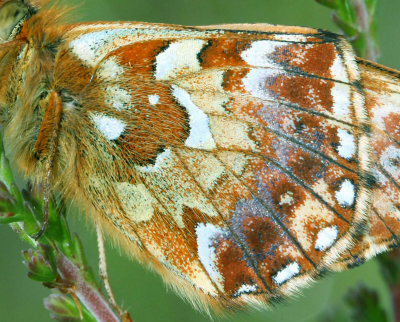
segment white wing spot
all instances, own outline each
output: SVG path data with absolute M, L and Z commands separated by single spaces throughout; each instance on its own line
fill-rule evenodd
M 337 54 L 335 59 L 330 69 L 332 77 L 332 79 L 344 82 L 346 83 L 349 82 L 349 81 L 346 68 L 344 64 L 343 60 L 340 55 Z
M 219 284 L 224 280 L 220 274 L 216 265 L 216 251 L 213 245 L 215 239 L 225 234 L 225 231 L 221 228 L 208 223 L 206 224 L 201 223 L 196 226 L 196 232 L 199 258 L 209 275 L 212 280 L 218 284 Z
M 337 226 L 333 226 L 331 227 L 327 227 L 323 229 L 318 232 L 317 239 L 315 247 L 318 251 L 322 251 L 327 249 L 328 248 L 333 245 L 337 238 L 339 233 Z
M 155 172 L 160 169 L 165 162 L 169 159 L 171 158 L 172 153 L 170 149 L 167 149 L 161 153 L 158 154 L 156 158 L 155 165 L 143 166 L 138 167 L 140 171 L 151 173 L 151 172 Z
M 105 30 L 92 32 L 90 33 L 84 34 L 71 41 L 70 46 L 73 53 L 83 61 L 90 66 L 95 66 L 99 61 L 106 53 L 110 51 L 110 48 L 115 48 L 119 45 L 115 43 L 115 39 L 118 38 L 123 39 L 123 37 L 132 36 L 135 32 L 135 30 L 129 29 L 107 29 Z
M 261 40 L 259 41 L 254 41 L 249 49 L 244 50 L 241 54 L 242 59 L 247 63 L 252 66 L 263 67 L 278 67 L 280 66 L 273 62 L 274 61 L 268 57 L 277 50 L 276 49 L 282 46 L 287 45 L 287 43 L 283 42 L 267 40 Z
M 200 149 L 211 150 L 215 148 L 216 146 L 210 130 L 210 125 L 208 116 L 193 103 L 189 94 L 183 89 L 173 84 L 172 89 L 173 89 L 172 93 L 180 105 L 186 108 L 189 115 L 190 134 L 185 143 L 186 146 Z
M 292 191 L 288 191 L 284 194 L 282 194 L 280 200 L 279 205 L 293 205 L 294 201 L 294 195 Z
M 100 114 L 92 114 L 91 117 L 97 129 L 109 140 L 114 140 L 118 138 L 123 132 L 126 126 L 126 124 L 122 121 L 112 117 Z
M 270 94 L 266 87 L 267 81 L 272 78 L 277 76 L 281 72 L 276 70 L 270 69 L 263 69 L 251 69 L 249 73 L 244 77 L 242 81 L 245 89 L 255 97 L 265 100 L 275 100 L 275 97 Z
M 132 107 L 131 100 L 132 102 L 132 95 L 126 90 L 118 86 L 111 86 L 106 89 L 107 96 L 106 94 L 106 103 L 113 107 L 114 108 L 119 111 L 128 109 Z
M 340 156 L 348 160 L 354 157 L 356 150 L 355 140 L 353 134 L 352 134 L 347 131 L 342 129 L 338 129 L 338 135 L 340 140 L 338 148 L 338 152 Z
M 400 149 L 393 146 L 389 146 L 382 154 L 380 160 L 380 162 L 382 166 L 392 177 L 396 179 L 400 179 Z
M 180 73 L 184 71 L 191 72 L 198 71 L 201 69 L 199 60 L 197 56 L 198 54 L 206 43 L 204 40 L 198 39 L 188 39 L 172 43 L 162 52 L 157 55 L 156 60 L 155 78 L 158 80 L 167 80 L 176 77 Z
M 350 113 L 351 99 L 350 101 L 351 93 L 351 89 L 349 85 L 338 82 L 335 82 L 335 84 L 331 90 L 331 94 L 333 99 L 333 104 L 332 108 L 335 115 L 339 117 L 348 117 Z
M 111 80 L 116 80 L 116 79 L 124 74 L 124 68 L 118 64 L 118 63 L 115 58 L 116 57 L 110 57 L 101 64 L 98 69 L 96 73 L 96 75 L 97 75 L 104 80 L 113 81 Z
M 148 96 L 149 102 L 152 105 L 156 105 L 158 104 L 160 100 L 160 96 L 155 94 L 151 95 Z
M 355 200 L 355 189 L 354 185 L 350 180 L 346 179 L 341 183 L 340 189 L 336 192 L 336 198 L 339 203 L 342 207 L 348 207 L 353 205 Z
M 234 297 L 237 297 L 243 294 L 249 294 L 257 292 L 258 288 L 258 286 L 256 285 L 244 284 L 235 292 Z
M 272 277 L 275 283 L 279 284 L 279 285 L 284 283 L 292 278 L 299 273 L 301 269 L 299 264 L 295 262 L 289 264 Z

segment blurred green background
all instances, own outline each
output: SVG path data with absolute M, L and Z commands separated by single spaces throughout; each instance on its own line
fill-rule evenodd
M 242 22 L 266 22 L 278 24 L 310 26 L 338 31 L 331 21 L 331 11 L 310 0 L 166 0 L 129 1 L 125 0 L 85 0 L 76 11 L 76 21 L 107 20 L 129 20 L 196 25 Z M 272 311 L 257 312 L 253 311 L 234 314 L 226 318 L 215 317 L 213 321 L 240 321 L 244 322 L 291 321 L 324 321 L 324 312 L 334 312 L 338 310 L 344 310 L 343 295 L 360 283 L 365 283 L 379 292 L 381 304 L 393 320 L 390 294 L 381 277 L 378 263 L 374 260 L 362 266 L 347 272 L 334 274 L 313 285 L 298 296 L 278 306 Z M 153 322 L 184 321 L 198 322 L 211 320 L 206 316 L 197 312 L 187 303 L 165 287 L 160 277 L 144 269 L 136 263 L 123 256 L 116 248 L 108 247 L 108 260 L 110 277 L 118 302 L 130 311 L 136 322 L 149 321 Z M 22 261 L 21 250 L 27 248 L 7 226 L 0 226 L 0 322 L 39 322 L 50 321 L 50 317 L 43 307 L 43 299 L 51 292 L 39 284 L 28 279 Z M 390 67 L 400 69 L 400 26 L 399 22 L 400 0 L 382 0 L 379 6 L 379 31 L 382 55 L 380 62 Z M 94 231 L 82 218 L 72 215 L 72 230 L 78 232 L 84 242 L 90 262 L 96 268 L 97 252 Z

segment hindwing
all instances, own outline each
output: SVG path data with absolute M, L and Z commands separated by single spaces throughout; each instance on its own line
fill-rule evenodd
M 83 90 L 77 91 L 67 77 L 68 70 L 58 63 L 58 84 L 80 98 L 82 116 L 93 127 L 81 135 L 86 149 L 96 151 L 99 159 L 86 161 L 82 150 L 82 180 L 88 186 L 86 196 L 96 211 L 117 227 L 124 240 L 138 248 L 141 258 L 148 258 L 167 280 L 180 280 L 189 294 L 198 290 L 227 304 L 276 298 L 288 294 L 330 267 L 358 239 L 369 216 L 368 209 L 371 153 L 369 132 L 370 124 L 359 70 L 352 50 L 342 37 L 317 30 L 264 25 L 185 28 L 177 26 L 127 23 L 76 26 L 66 34 L 67 43 L 63 57 L 65 62 L 82 65 Z

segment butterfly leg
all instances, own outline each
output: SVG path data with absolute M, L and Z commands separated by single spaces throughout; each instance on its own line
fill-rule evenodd
M 49 208 L 52 174 L 57 151 L 58 138 L 60 127 L 62 112 L 62 102 L 61 98 L 57 92 L 51 92 L 48 97 L 49 97 L 47 107 L 41 126 L 38 138 L 35 145 L 35 154 L 39 160 L 43 160 L 46 174 L 43 187 L 44 201 L 44 214 L 42 227 L 34 236 L 35 239 L 39 239 L 45 232 L 48 226 Z
M 114 307 L 118 307 L 115 300 L 111 287 L 108 277 L 107 268 L 105 249 L 104 242 L 103 234 L 101 228 L 99 224 L 96 225 L 97 240 L 99 255 L 99 267 L 100 275 L 103 281 L 104 285 L 105 288 L 109 297 L 110 301 Z

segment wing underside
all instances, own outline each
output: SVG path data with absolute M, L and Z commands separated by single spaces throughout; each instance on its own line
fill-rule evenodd
M 367 205 L 371 195 L 371 126 L 357 62 L 347 42 L 339 36 L 310 29 L 258 25 L 253 27 L 236 25 L 220 27 L 185 28 L 163 25 L 114 24 L 106 26 L 96 25 L 73 29 L 68 33 L 72 40 L 65 56 L 86 65 L 88 84 L 81 94 L 85 115 L 94 128 L 88 140 L 105 154 L 100 163 L 87 178 L 91 191 L 87 195 L 94 207 L 119 229 L 122 239 L 139 246 L 140 250 L 166 278 L 182 284 L 187 295 L 196 299 L 197 290 L 228 305 L 269 300 L 290 294 L 339 261 L 347 262 L 343 256 L 359 239 L 372 216 Z M 398 210 L 398 177 L 387 181 L 395 195 L 379 189 L 372 190 L 374 194 L 384 193 Z M 105 181 L 113 183 L 106 189 L 99 181 L 106 166 L 111 174 Z M 111 203 L 99 205 L 100 196 Z

